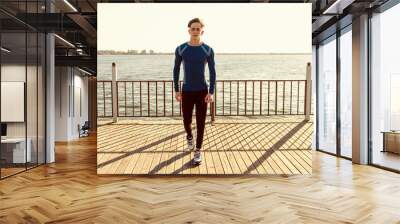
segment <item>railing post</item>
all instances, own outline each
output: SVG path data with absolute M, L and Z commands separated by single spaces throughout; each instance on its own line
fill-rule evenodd
M 113 116 L 113 121 L 114 123 L 118 122 L 118 111 L 117 92 L 117 70 L 116 65 L 113 61 L 112 66 L 112 98 L 113 106 L 112 104 Z
M 211 119 L 211 125 L 214 126 L 215 124 L 215 106 L 214 102 L 211 102 L 210 105 Z
M 305 89 L 306 87 L 305 102 L 305 120 L 309 121 L 310 120 L 311 108 L 311 99 L 312 101 L 311 92 L 312 83 L 311 78 L 311 63 L 309 62 L 307 63 L 306 78 L 306 84 Z
M 210 104 L 211 121 L 211 125 L 214 126 L 215 124 L 215 114 L 216 110 L 215 106 L 216 98 L 217 87 L 216 89 L 217 85 L 217 81 L 215 82 L 214 93 L 213 98 L 214 98 L 212 102 Z

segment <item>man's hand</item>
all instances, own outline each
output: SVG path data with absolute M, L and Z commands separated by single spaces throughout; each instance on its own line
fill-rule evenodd
M 176 93 L 175 97 L 177 101 L 181 101 L 182 97 L 182 96 L 181 92 L 174 92 Z
M 209 94 L 209 92 L 205 98 L 205 102 L 208 103 L 213 102 L 213 94 Z

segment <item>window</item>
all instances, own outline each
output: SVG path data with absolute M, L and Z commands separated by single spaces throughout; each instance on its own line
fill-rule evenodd
M 399 4 L 379 14 L 375 14 L 371 19 L 371 27 L 372 53 L 371 57 L 372 61 L 371 84 L 371 97 L 370 101 L 371 107 L 371 124 L 372 150 L 371 158 L 373 164 L 397 170 L 400 170 L 400 140 L 400 133 L 390 133 L 392 130 L 400 130 L 400 105 L 399 101 L 400 91 L 400 66 L 398 54 L 400 51 L 400 42 L 399 44 L 400 35 L 397 24 L 400 19 L 400 6 Z M 388 145 L 392 145 L 391 150 Z
M 351 25 L 341 31 L 340 42 L 340 123 L 341 121 L 340 130 L 340 138 L 341 148 L 340 146 L 341 155 L 350 158 L 352 157 L 352 92 L 352 36 Z
M 332 153 L 336 153 L 336 38 L 336 34 L 327 40 L 319 46 L 318 51 L 318 107 L 319 111 L 318 134 L 318 144 L 320 150 Z

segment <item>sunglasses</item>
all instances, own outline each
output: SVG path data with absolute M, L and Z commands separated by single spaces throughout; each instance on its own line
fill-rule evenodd
M 191 31 L 197 31 L 195 30 L 199 31 L 202 29 L 200 28 L 191 28 L 190 27 Z

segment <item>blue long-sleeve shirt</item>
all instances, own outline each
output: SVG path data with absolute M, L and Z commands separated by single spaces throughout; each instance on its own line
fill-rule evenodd
M 176 48 L 175 53 L 175 62 L 173 72 L 174 88 L 177 93 L 179 90 L 179 84 L 180 66 L 182 61 L 183 63 L 184 75 L 183 80 L 182 91 L 194 91 L 207 89 L 209 87 L 209 93 L 214 94 L 216 76 L 214 56 L 214 52 L 211 47 L 204 43 L 198 46 L 192 46 L 185 42 Z M 205 79 L 205 64 L 208 63 L 209 71 L 209 77 L 210 85 L 208 85 Z

